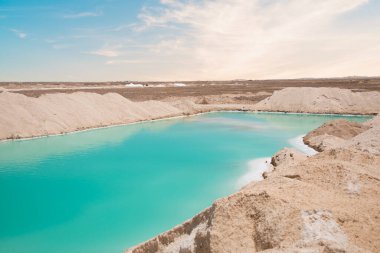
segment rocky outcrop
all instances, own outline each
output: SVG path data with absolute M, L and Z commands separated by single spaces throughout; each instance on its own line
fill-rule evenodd
M 268 253 L 301 252 L 380 252 L 380 201 L 378 197 L 380 193 L 380 155 L 374 154 L 371 149 L 358 148 L 348 144 L 359 140 L 363 147 L 369 143 L 373 144 L 372 148 L 380 148 L 380 134 L 377 130 L 380 126 L 377 125 L 347 140 L 339 147 L 328 149 L 311 157 L 307 157 L 290 149 L 283 149 L 272 158 L 273 171 L 267 175 L 265 180 L 249 184 L 236 193 L 217 201 L 208 209 L 181 225 L 149 241 L 127 250 L 128 253 L 152 252 L 264 252 Z
M 266 111 L 295 112 L 320 113 L 356 114 L 375 114 L 380 112 L 380 92 L 353 92 L 349 89 L 329 88 L 322 88 L 298 87 L 296 88 L 286 88 L 282 90 L 274 92 L 272 96 L 265 99 L 255 105 L 255 110 Z

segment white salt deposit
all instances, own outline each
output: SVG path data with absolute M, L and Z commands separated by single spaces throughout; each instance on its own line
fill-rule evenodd
M 300 135 L 294 138 L 288 140 L 290 141 L 288 141 L 293 147 L 302 152 L 310 156 L 317 154 L 318 152 L 312 148 L 304 144 L 303 139 L 303 137 L 306 135 Z
M 131 88 L 140 87 L 144 87 L 144 85 L 143 84 L 139 84 L 129 83 L 130 84 L 126 84 L 125 86 Z
M 269 157 L 266 157 L 262 158 L 254 159 L 248 162 L 248 170 L 246 174 L 239 178 L 237 184 L 238 188 L 240 188 L 244 186 L 253 181 L 260 181 L 264 179 L 262 175 L 268 168 L 270 165 L 271 158 Z

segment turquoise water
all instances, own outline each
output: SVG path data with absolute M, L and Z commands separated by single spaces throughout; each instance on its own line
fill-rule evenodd
M 258 113 L 212 113 L 193 117 L 122 126 L 30 140 L 0 143 L 0 252 L 24 253 L 59 252 L 121 252 L 130 246 L 143 241 L 180 223 L 207 207 L 216 199 L 238 190 L 237 181 L 249 171 L 249 161 L 262 157 L 268 157 L 283 147 L 291 145 L 290 140 L 305 133 L 331 119 L 344 118 L 356 121 L 365 121 L 368 117 L 353 116 L 349 117 L 334 116 Z

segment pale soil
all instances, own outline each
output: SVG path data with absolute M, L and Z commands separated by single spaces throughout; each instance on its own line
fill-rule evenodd
M 365 92 L 355 93 L 348 89 L 332 88 L 317 88 L 303 87 L 301 88 L 286 88 L 282 90 L 274 92 L 272 96 L 261 101 L 255 105 L 255 109 L 265 111 L 301 112 L 317 113 L 356 114 L 376 114 L 380 112 L 380 92 Z
M 52 93 L 44 94 L 36 98 L 17 93 L 4 91 L 0 93 L 0 140 L 23 138 L 65 133 L 80 130 L 105 126 L 131 123 L 141 121 L 188 115 L 205 112 L 227 110 L 236 110 L 253 111 L 258 110 L 277 111 L 282 107 L 283 111 L 296 112 L 365 114 L 380 112 L 380 92 L 365 92 L 355 93 L 350 90 L 346 90 L 335 88 L 286 88 L 281 91 L 277 91 L 271 96 L 256 104 L 247 98 L 268 96 L 268 93 L 261 92 L 254 94 L 242 94 L 237 96 L 244 98 L 236 104 L 237 95 L 228 95 L 230 94 L 195 97 L 170 97 L 160 101 L 154 100 L 135 102 L 128 99 L 119 94 L 113 93 L 100 94 L 87 92 L 63 93 Z
M 317 150 L 322 151 L 328 148 L 336 147 L 337 145 L 342 144 L 345 140 L 350 139 L 365 131 L 369 129 L 370 127 L 359 123 L 341 119 L 328 122 L 316 129 L 307 134 L 303 139 L 304 143 Z
M 117 93 L 132 101 L 161 100 L 168 98 L 201 97 L 224 95 L 235 96 L 233 104 L 250 103 L 255 103 L 267 97 L 275 91 L 288 87 L 329 87 L 350 89 L 356 92 L 371 91 L 380 91 L 380 77 L 352 77 L 352 78 L 308 79 L 262 80 L 238 80 L 216 81 L 201 81 L 183 82 L 187 87 L 173 87 L 173 82 L 140 82 L 136 81 L 114 82 L 88 82 L 86 83 L 80 82 L 0 82 L 0 90 L 3 88 L 9 91 L 14 91 L 29 96 L 38 97 L 44 94 L 61 93 L 71 93 L 80 91 L 100 94 L 113 93 Z M 149 87 L 135 88 L 129 88 L 124 86 L 129 82 L 142 84 Z M 261 92 L 268 95 L 259 97 L 255 95 Z
M 380 252 L 380 157 L 365 149 L 352 146 L 349 143 L 360 136 L 360 140 L 367 139 L 365 143 L 375 143 L 379 149 L 380 132 L 372 133 L 373 129 L 380 129 L 379 124 L 348 140 L 340 147 L 329 149 L 309 158 L 291 149 L 285 149 L 274 155 L 272 159 L 273 168 L 263 181 L 251 183 L 236 193 L 216 201 L 213 205 L 190 220 L 159 236 L 126 251 L 130 253 L 153 252 L 280 252 Z
M 198 105 L 190 100 L 180 100 L 169 103 L 160 101 L 151 101 L 133 102 L 118 94 L 112 93 L 108 93 L 103 95 L 92 93 L 79 92 L 68 94 L 60 93 L 43 95 L 37 98 L 27 96 L 20 94 L 8 92 L 2 92 L 0 95 L 0 139 L 16 139 L 65 133 L 80 130 L 105 126 L 131 123 L 135 122 L 187 115 L 203 112 L 223 110 L 249 110 L 249 105 L 220 104 L 214 105 Z

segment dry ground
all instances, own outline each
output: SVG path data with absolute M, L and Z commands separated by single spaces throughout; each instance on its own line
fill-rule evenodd
M 153 87 L 160 84 L 171 84 L 162 82 L 133 82 L 150 86 L 142 88 L 129 88 L 125 87 L 126 82 L 89 82 L 85 83 L 77 82 L 73 83 L 65 82 L 4 82 L 0 83 L 0 87 L 29 96 L 38 97 L 43 94 L 54 93 L 70 93 L 78 91 L 92 92 L 102 94 L 113 92 L 117 93 L 133 101 L 156 100 L 179 97 L 198 97 L 227 94 L 235 94 L 235 101 L 240 99 L 244 102 L 255 103 L 269 96 L 273 91 L 289 87 L 330 87 L 347 88 L 356 91 L 380 91 L 380 78 L 353 78 L 319 79 L 303 79 L 281 80 L 243 80 L 221 81 L 207 81 L 185 82 L 186 87 Z M 262 95 L 253 95 L 259 92 L 267 92 Z M 237 94 L 245 94 L 241 98 Z

